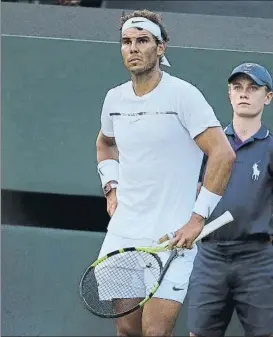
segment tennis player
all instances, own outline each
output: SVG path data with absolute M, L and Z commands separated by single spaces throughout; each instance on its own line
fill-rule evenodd
M 189 328 L 193 335 L 215 337 L 224 336 L 235 308 L 244 329 L 246 336 L 268 336 L 273 335 L 273 247 L 269 236 L 273 234 L 273 227 L 271 223 L 273 208 L 273 136 L 261 121 L 264 106 L 270 103 L 273 93 L 272 79 L 268 71 L 261 65 L 250 63 L 240 65 L 233 70 L 228 80 L 228 92 L 233 111 L 233 119 L 231 124 L 224 130 L 236 154 L 236 160 L 234 164 L 231 177 L 224 195 L 209 219 L 211 221 L 226 210 L 230 211 L 235 220 L 229 224 L 210 235 L 200 244 L 190 280 L 189 293 L 189 310 L 188 314 Z M 206 166 L 204 160 L 203 171 L 201 175 L 201 181 Z
M 235 155 L 211 107 L 196 87 L 161 70 L 161 65 L 170 66 L 165 54 L 168 35 L 159 16 L 152 12 L 144 10 L 134 12 L 121 18 L 121 51 L 124 64 L 130 74 L 131 80 L 108 91 L 104 101 L 101 118 L 101 128 L 97 140 L 97 151 L 98 169 L 107 203 L 107 209 L 111 218 L 106 236 L 99 255 L 102 256 L 114 250 L 129 246 L 152 246 L 163 234 L 174 232 L 183 225 L 185 242 L 188 247 L 201 231 L 204 224 L 204 218 L 208 217 L 221 198 L 230 175 Z M 185 252 L 185 257 L 178 257 L 170 267 L 155 297 L 150 300 L 142 309 L 116 320 L 117 336 L 168 336 L 172 335 L 177 315 L 185 297 L 196 251 L 196 247 Z M 145 276 L 143 268 L 137 279 L 120 286 L 121 291 L 133 286 L 137 297 L 145 297 Z M 208 168 L 203 186 L 196 202 L 196 189 L 204 151 L 209 156 Z M 159 255 L 163 262 L 169 257 L 169 251 Z M 124 296 L 124 303 L 131 300 L 129 296 Z M 141 266 L 136 263 L 135 268 L 141 271 Z M 101 293 L 102 298 L 108 294 Z

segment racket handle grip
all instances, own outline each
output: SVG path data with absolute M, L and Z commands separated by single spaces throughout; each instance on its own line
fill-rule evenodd
M 214 231 L 218 229 L 228 223 L 229 223 L 234 220 L 233 216 L 232 215 L 229 211 L 227 211 L 220 216 L 206 225 L 204 227 L 202 231 L 199 235 L 193 242 L 193 244 L 201 240 L 208 235 Z M 162 248 L 164 251 L 164 248 L 167 248 L 169 243 L 172 240 L 168 240 L 158 245 L 157 248 Z
M 192 242 L 195 243 L 198 241 L 199 241 L 214 231 L 218 229 L 228 223 L 229 223 L 234 220 L 234 219 L 230 212 L 228 211 L 227 211 L 220 216 L 206 225 L 203 229 L 199 236 Z

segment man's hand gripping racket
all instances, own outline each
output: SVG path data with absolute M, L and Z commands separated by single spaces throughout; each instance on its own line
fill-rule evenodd
M 170 250 L 169 240 L 157 246 L 147 247 L 136 247 L 122 248 L 112 252 L 100 258 L 90 265 L 84 273 L 80 282 L 80 295 L 86 307 L 95 315 L 105 318 L 115 318 L 124 316 L 144 306 L 156 292 L 160 285 L 172 261 L 179 255 L 181 255 L 181 249 L 174 248 Z M 233 220 L 232 215 L 227 211 L 219 217 L 205 226 L 198 237 L 193 242 L 193 244 L 202 239 L 214 231 Z M 156 253 L 171 250 L 170 256 L 164 266 Z M 142 278 L 145 273 L 145 284 Z M 146 289 L 143 294 L 143 288 Z

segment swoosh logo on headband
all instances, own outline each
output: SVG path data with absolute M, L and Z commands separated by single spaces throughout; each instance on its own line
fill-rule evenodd
M 131 21 L 133 24 L 142 22 L 146 22 L 144 21 Z

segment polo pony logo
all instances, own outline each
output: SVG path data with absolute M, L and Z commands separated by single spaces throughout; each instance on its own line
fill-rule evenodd
M 259 162 L 254 163 L 252 167 L 253 171 L 252 176 L 252 180 L 256 181 L 257 180 L 258 180 L 260 173 L 260 171 L 258 167 L 258 163 L 261 161 L 257 161 Z

